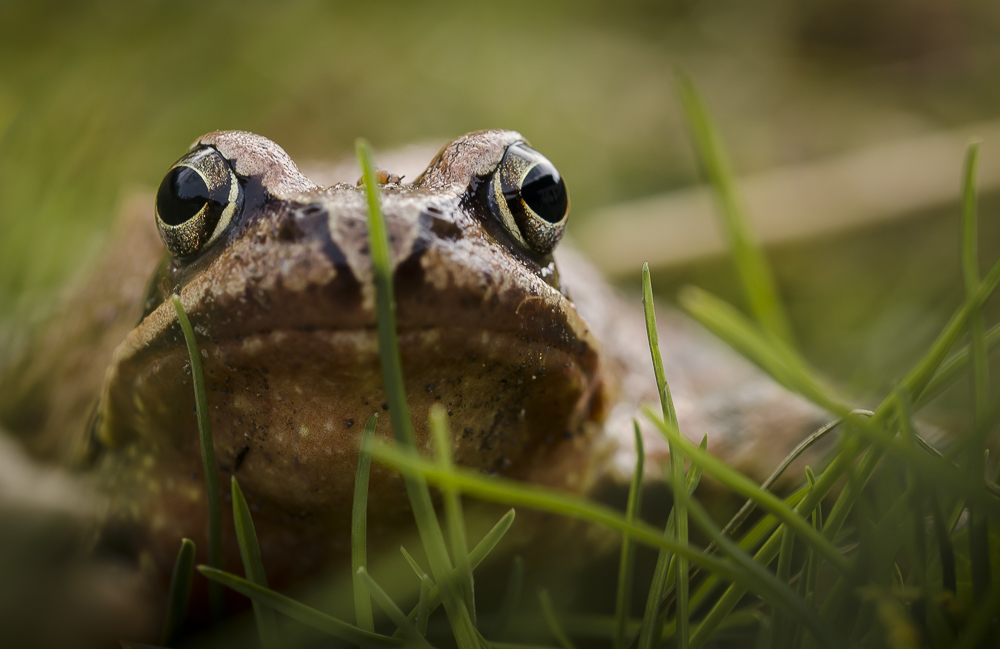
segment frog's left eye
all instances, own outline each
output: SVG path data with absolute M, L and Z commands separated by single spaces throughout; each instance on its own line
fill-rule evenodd
M 156 200 L 156 221 L 161 238 L 173 256 L 182 258 L 194 256 L 213 243 L 225 230 L 239 210 L 242 196 L 238 179 L 228 163 L 216 149 L 209 147 L 202 147 L 181 158 L 168 172 L 158 190 Z
M 509 146 L 495 172 L 490 184 L 490 191 L 500 217 L 507 231 L 524 246 L 541 254 L 547 254 L 553 250 L 565 230 L 569 209 L 569 199 L 565 184 L 556 168 L 543 156 L 523 143 L 514 143 Z

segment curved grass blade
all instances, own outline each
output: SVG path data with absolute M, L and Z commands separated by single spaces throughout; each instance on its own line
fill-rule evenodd
M 665 376 L 659 348 L 654 305 L 648 264 L 644 262 L 642 270 L 642 283 L 643 305 L 648 344 L 650 351 L 664 420 L 669 421 L 673 429 L 679 429 L 676 412 Z M 668 439 L 671 481 L 671 487 L 674 494 L 674 533 L 679 543 L 688 544 L 688 523 L 685 508 L 686 494 L 683 498 L 681 493 L 685 488 L 684 455 L 679 445 Z M 689 583 L 689 565 L 683 557 L 677 557 L 675 588 L 676 592 L 677 645 L 678 649 L 687 649 L 689 632 L 688 617 Z M 662 595 L 661 590 L 654 598 L 651 590 L 651 598 L 657 603 Z M 650 640 L 652 636 L 647 633 L 645 637 Z M 644 644 L 640 638 L 640 648 Z M 649 629 L 658 625 L 652 624 Z M 663 583 L 658 585 L 662 589 Z
M 334 617 L 300 603 L 295 600 L 270 589 L 260 586 L 238 576 L 206 566 L 198 566 L 198 571 L 212 581 L 227 587 L 307 625 L 347 642 L 368 648 L 377 649 L 388 647 L 398 647 L 404 644 L 402 640 L 366 631 Z
M 362 169 L 369 216 L 368 227 L 373 277 L 376 290 L 376 325 L 382 373 L 394 436 L 400 451 L 412 457 L 416 457 L 416 444 L 405 391 L 397 332 L 391 258 L 387 232 L 381 209 L 379 192 L 371 150 L 367 142 L 359 138 L 356 147 L 359 165 Z M 478 649 L 478 643 L 468 608 L 461 606 L 461 592 L 452 575 L 452 566 L 425 480 L 417 474 L 404 474 L 404 479 L 418 529 L 436 582 L 441 589 L 443 602 L 460 649 Z
M 792 331 L 778 295 L 777 287 L 765 258 L 751 231 L 750 225 L 737 196 L 732 173 L 721 143 L 702 100 L 693 83 L 684 74 L 676 74 L 675 88 L 685 112 L 701 165 L 713 187 L 718 203 L 722 226 L 729 240 L 731 252 L 745 297 L 755 318 L 766 331 L 788 344 L 793 342 Z
M 210 566 L 218 568 L 222 567 L 221 492 L 219 485 L 218 470 L 214 450 L 201 357 L 192 327 L 178 295 L 174 294 L 171 298 L 184 336 L 191 364 L 191 375 L 194 387 L 199 436 L 206 487 L 206 494 L 208 509 L 208 557 Z M 224 607 L 221 587 L 217 584 L 209 583 L 210 607 L 213 619 L 220 620 L 224 612 Z
M 170 644 L 175 638 L 185 619 L 190 597 L 192 580 L 194 572 L 195 548 L 194 542 L 187 538 L 183 538 L 174 565 L 168 593 L 168 604 L 161 636 L 162 644 Z
M 268 584 L 261 558 L 259 546 L 248 505 L 235 476 L 231 477 L 231 490 L 233 502 L 233 514 L 237 541 L 247 579 L 253 583 L 266 588 Z M 274 611 L 253 600 L 252 604 L 262 649 L 272 649 L 280 646 Z
M 358 568 L 358 574 L 372 598 L 387 614 L 410 644 L 421 646 L 430 647 L 428 642 L 391 598 L 368 573 L 365 568 Z
M 633 577 L 634 545 L 628 535 L 623 535 L 620 555 L 615 613 L 616 621 L 616 631 L 612 645 L 617 649 L 623 649 L 631 604 L 631 597 Z M 636 465 L 630 485 L 626 509 L 626 519 L 631 525 L 636 522 L 641 505 L 642 486 L 645 456 L 641 433 L 637 421 L 633 420 L 636 452 L 637 456 Z
M 556 615 L 547 590 L 541 589 L 538 592 L 538 597 L 541 607 L 542 614 L 553 637 L 563 649 L 575 649 L 574 645 L 566 634 Z
M 363 580 L 358 577 L 358 569 L 367 567 L 367 506 L 371 456 L 374 434 L 378 419 L 378 413 L 373 413 L 366 422 L 362 436 L 356 475 L 352 508 L 351 543 L 352 578 L 356 620 L 358 627 L 370 631 L 374 631 L 374 623 L 370 597 Z

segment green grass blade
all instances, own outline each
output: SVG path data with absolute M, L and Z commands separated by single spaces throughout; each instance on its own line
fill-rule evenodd
M 616 621 L 616 631 L 613 641 L 613 646 L 617 649 L 624 649 L 626 631 L 631 605 L 631 597 L 633 577 L 634 545 L 627 535 L 623 535 L 620 556 L 615 611 Z M 637 420 L 633 420 L 637 460 L 630 486 L 626 508 L 626 520 L 633 525 L 637 519 L 641 505 L 642 485 L 645 457 L 641 434 Z
M 650 276 L 648 264 L 644 263 L 642 273 L 643 304 L 648 344 L 650 351 L 664 419 L 669 422 L 674 429 L 678 429 L 676 412 L 665 376 L 659 346 Z M 684 456 L 680 446 L 668 439 L 670 464 L 671 484 L 674 495 L 674 532 L 679 543 L 688 544 L 688 523 L 685 507 L 686 495 L 680 494 L 685 489 Z M 675 585 L 676 593 L 676 617 L 677 621 L 676 642 L 678 649 L 687 649 L 689 632 L 688 618 L 689 588 L 689 565 L 683 557 L 678 557 Z
M 234 522 L 237 540 L 246 576 L 250 582 L 266 588 L 268 583 L 262 562 L 259 546 L 249 508 L 235 476 L 231 476 L 231 485 Z M 262 649 L 272 649 L 279 646 L 278 632 L 273 610 L 263 606 L 259 602 L 253 601 L 253 610 Z
M 497 616 L 494 628 L 494 637 L 501 637 L 505 635 L 517 609 L 522 594 L 524 579 L 524 560 L 519 554 L 513 559 L 508 580 L 500 610 Z
M 443 492 L 444 506 L 459 587 L 473 624 L 476 624 L 476 615 L 474 593 L 474 579 L 469 560 L 464 518 L 459 494 L 455 490 L 448 489 Z M 430 423 L 439 463 L 446 469 L 452 465 L 453 461 L 452 449 L 453 441 L 448 425 L 446 409 L 436 403 L 430 410 Z
M 763 253 L 752 235 L 750 225 L 737 196 L 734 179 L 721 143 L 702 100 L 693 83 L 684 74 L 677 74 L 676 89 L 685 113 L 701 165 L 713 188 L 717 199 L 723 229 L 729 239 L 730 249 L 744 293 L 754 317 L 766 331 L 788 344 L 793 342 L 792 331 L 778 295 L 777 287 Z
M 373 274 L 376 291 L 376 326 L 382 372 L 394 437 L 401 451 L 411 456 L 416 456 L 416 443 L 406 397 L 397 332 L 396 309 L 392 281 L 392 265 L 387 231 L 380 203 L 380 195 L 375 176 L 375 168 L 369 144 L 359 139 L 356 146 L 359 165 L 362 169 L 369 215 L 368 228 Z M 404 474 L 404 480 L 418 529 L 436 582 L 441 589 L 443 603 L 460 649 L 477 649 L 479 645 L 468 609 L 461 605 L 461 591 L 452 574 L 452 568 L 443 536 L 425 480 L 417 474 Z
M 232 574 L 206 566 L 198 566 L 198 571 L 209 579 L 242 594 L 302 623 L 317 629 L 337 638 L 356 645 L 378 649 L 386 647 L 398 647 L 404 644 L 402 640 L 366 631 L 332 616 L 302 604 L 291 598 Z
M 751 480 L 705 451 L 701 450 L 647 409 L 646 414 L 668 439 L 681 448 L 688 458 L 721 483 L 740 494 L 753 500 L 778 517 L 808 544 L 819 552 L 834 567 L 843 574 L 849 573 L 851 569 L 850 562 L 829 542 L 783 500 L 768 491 L 762 489 Z
M 195 544 L 191 539 L 183 538 L 175 562 L 168 592 L 167 607 L 161 638 L 162 644 L 170 644 L 175 638 L 183 623 L 186 616 L 191 591 L 191 587 L 194 570 L 195 552 Z
M 542 614 L 548 626 L 550 632 L 553 637 L 563 649 L 575 649 L 574 645 L 566 634 L 556 615 L 550 598 L 547 591 L 543 589 L 538 591 L 538 597 L 541 607 Z
M 401 546 L 400 549 L 402 555 L 416 575 L 420 580 L 431 579 L 416 560 L 405 548 Z M 433 580 L 430 581 L 433 585 Z
M 374 631 L 374 623 L 370 596 L 363 581 L 358 576 L 358 569 L 367 567 L 367 506 L 372 447 L 378 418 L 378 413 L 373 413 L 366 422 L 362 436 L 355 482 L 352 511 L 351 534 L 351 553 L 353 588 L 356 622 L 359 627 L 368 631 Z
M 208 508 L 208 565 L 217 568 L 222 567 L 222 534 L 221 491 L 219 485 L 218 470 L 215 458 L 201 357 L 192 327 L 178 295 L 174 294 L 172 300 L 188 349 L 191 366 L 191 374 L 194 387 L 197 417 Z M 221 587 L 217 584 L 209 583 L 210 608 L 213 619 L 220 620 L 224 613 L 224 607 Z
M 368 573 L 365 567 L 358 568 L 358 573 L 367 590 L 375 601 L 386 613 L 410 644 L 429 647 L 428 642 L 391 598 Z

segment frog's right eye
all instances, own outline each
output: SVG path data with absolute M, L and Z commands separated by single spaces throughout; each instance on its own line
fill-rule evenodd
M 211 147 L 202 147 L 181 158 L 167 173 L 158 190 L 156 200 L 156 221 L 161 238 L 172 255 L 182 258 L 194 256 L 216 241 L 229 225 L 241 206 L 242 192 L 237 177 L 228 163 L 218 151 Z
M 517 142 L 509 145 L 490 182 L 489 191 L 493 208 L 507 232 L 524 247 L 543 255 L 551 253 L 564 232 L 569 211 L 569 199 L 565 184 L 560 174 L 549 160 L 523 142 Z

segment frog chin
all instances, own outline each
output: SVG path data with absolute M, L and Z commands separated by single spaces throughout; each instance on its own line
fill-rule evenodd
M 236 475 L 249 490 L 276 503 L 308 509 L 343 511 L 352 491 L 359 439 L 365 422 L 374 412 L 383 415 L 377 430 L 381 436 L 391 436 L 375 331 L 367 328 L 347 331 L 276 331 L 201 344 L 212 432 L 220 471 Z M 427 413 L 437 403 L 448 412 L 456 462 L 483 470 L 516 476 L 535 475 L 548 457 L 565 444 L 586 445 L 585 422 L 601 417 L 603 386 L 595 365 L 540 341 L 531 341 L 514 334 L 462 328 L 436 327 L 400 332 L 403 372 L 417 443 L 426 450 L 429 443 Z M 177 348 L 150 361 L 141 353 L 120 362 L 109 378 L 102 403 L 101 439 L 112 449 L 130 446 L 148 454 L 163 474 L 200 474 L 200 455 L 187 349 Z M 568 489 L 583 488 L 579 477 L 564 473 L 560 478 Z M 401 482 L 389 480 L 397 491 L 402 498 Z

